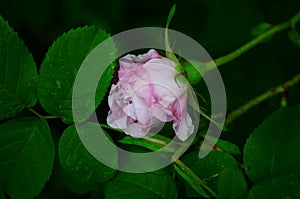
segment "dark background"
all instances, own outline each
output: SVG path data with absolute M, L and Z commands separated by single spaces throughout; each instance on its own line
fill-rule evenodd
M 264 22 L 275 24 L 285 21 L 300 10 L 300 0 L 294 0 L 208 0 L 172 1 L 168 0 L 162 1 L 140 1 L 134 0 L 130 1 L 116 0 L 105 1 L 97 0 L 26 0 L 0 1 L 0 13 L 18 33 L 28 47 L 39 67 L 49 47 L 56 38 L 72 28 L 87 25 L 95 25 L 103 28 L 112 35 L 128 29 L 146 26 L 155 26 L 164 27 L 170 7 L 176 2 L 177 8 L 175 15 L 171 23 L 170 28 L 177 30 L 193 38 L 201 44 L 209 53 L 214 58 L 224 55 L 237 48 L 252 38 L 251 29 L 259 23 Z M 220 67 L 227 93 L 228 109 L 232 110 L 265 91 L 287 80 L 300 71 L 300 49 L 290 41 L 286 31 L 278 34 L 269 41 L 254 48 L 241 57 L 227 64 Z M 222 135 L 242 147 L 250 132 L 270 113 L 279 108 L 280 95 L 267 101 L 255 108 L 228 127 L 228 132 Z M 289 91 L 288 102 L 289 107 L 300 103 L 299 85 Z

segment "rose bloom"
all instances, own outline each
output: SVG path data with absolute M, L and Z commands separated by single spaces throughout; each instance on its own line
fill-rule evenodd
M 110 109 L 107 118 L 107 122 L 111 127 L 121 129 L 127 134 L 133 137 L 140 138 L 146 136 L 153 128 L 163 126 L 165 122 L 173 121 L 173 129 L 180 140 L 185 141 L 193 132 L 194 128 L 191 117 L 187 111 L 187 92 L 188 86 L 181 82 L 174 77 L 179 74 L 175 70 L 176 63 L 173 61 L 160 55 L 154 50 L 150 50 L 148 53 L 136 56 L 129 54 L 119 60 L 118 82 L 112 85 L 108 99 Z

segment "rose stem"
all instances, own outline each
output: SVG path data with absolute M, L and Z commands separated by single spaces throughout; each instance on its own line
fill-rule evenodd
M 237 58 L 252 48 L 259 44 L 263 42 L 268 38 L 269 38 L 274 35 L 291 27 L 293 27 L 299 22 L 300 18 L 300 11 L 288 20 L 287 21 L 277 25 L 273 26 L 250 41 L 232 52 L 226 55 L 209 62 L 206 63 L 206 71 L 208 71 L 216 67 L 216 66 L 220 66 L 229 62 Z
M 240 107 L 233 111 L 229 113 L 226 119 L 225 126 L 229 125 L 230 124 L 239 117 L 250 109 L 256 106 L 269 98 L 278 94 L 286 92 L 287 90 L 295 85 L 300 82 L 300 73 L 296 75 L 293 78 L 282 84 L 274 88 L 270 89 L 264 93 L 256 97 Z

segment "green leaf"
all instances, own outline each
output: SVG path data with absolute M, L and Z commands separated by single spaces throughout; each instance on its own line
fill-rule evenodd
M 234 169 L 226 169 L 219 175 L 217 183 L 218 197 L 218 199 L 240 199 L 245 198 L 246 193 L 247 195 L 248 187 L 245 178 L 241 170 L 236 168 L 232 168 Z
M 92 27 L 84 27 L 69 31 L 56 40 L 47 53 L 45 58 L 41 66 L 38 88 L 38 97 L 43 108 L 50 114 L 62 117 L 63 122 L 68 123 L 73 122 L 72 111 L 72 91 L 74 82 L 78 71 L 81 64 L 90 51 L 100 43 L 109 37 L 103 30 Z M 96 96 L 95 102 L 88 102 L 95 104 L 95 108 L 99 105 L 107 90 L 110 84 L 114 70 L 114 66 L 110 66 L 106 70 L 99 81 Z M 87 119 L 90 115 L 82 115 L 83 118 Z
M 143 147 L 138 146 L 129 144 L 121 144 L 118 146 L 127 151 L 137 153 L 148 153 L 152 151 Z M 119 165 L 121 165 L 123 170 L 129 170 L 132 166 L 132 162 L 136 161 L 136 156 L 132 155 L 127 155 L 126 158 L 120 158 L 119 161 Z M 166 156 L 162 155 L 160 156 L 159 156 L 154 160 L 147 162 L 147 164 L 140 164 L 139 166 L 144 168 L 145 171 L 149 169 L 146 169 L 150 167 L 153 165 L 154 168 L 156 165 L 161 163 L 161 161 L 165 161 L 165 157 Z M 169 174 L 174 171 L 173 170 L 172 165 L 170 165 L 163 168 L 154 171 L 151 173 L 160 174 Z
M 278 199 L 299 199 L 300 197 L 300 184 L 299 179 L 297 176 L 293 175 L 281 175 L 271 178 L 269 178 L 255 185 L 250 191 L 248 195 L 247 199 L 267 198 Z
M 79 197 L 74 193 L 70 192 L 70 191 L 66 185 L 65 180 L 64 172 L 60 165 L 58 157 L 55 157 L 54 165 L 51 177 L 42 191 L 35 199 L 66 199 L 70 198 L 74 199 Z M 53 125 L 51 125 L 51 133 L 53 134 L 56 129 L 53 129 Z M 58 144 L 56 140 L 54 145 Z M 61 131 L 60 134 L 62 133 Z
M 217 143 L 216 145 L 223 151 L 229 153 L 233 155 L 240 155 L 241 153 L 240 149 L 234 144 L 225 140 L 218 139 Z
M 169 25 L 175 13 L 176 8 L 176 4 L 174 4 L 171 9 L 168 16 L 165 30 L 165 45 L 166 57 L 167 57 L 172 60 L 176 62 L 178 65 L 179 63 L 179 61 L 176 56 L 173 52 L 170 44 L 169 37 L 168 33 Z
M 277 111 L 270 116 L 256 129 L 255 129 L 246 142 L 244 149 L 244 165 L 246 166 L 248 175 L 253 182 L 257 183 L 267 178 L 280 174 L 296 173 L 300 175 L 300 157 L 298 151 L 300 147 L 300 106 L 290 108 L 283 108 Z
M 271 28 L 272 26 L 271 24 L 264 22 L 263 22 L 259 24 L 254 27 L 251 31 L 252 34 L 256 36 L 261 34 Z
M 201 63 L 200 62 L 192 61 L 191 63 L 189 62 L 183 62 L 182 65 L 184 69 L 187 74 L 187 76 L 188 80 L 191 85 L 195 85 L 200 82 L 201 78 L 202 79 L 201 75 L 197 69 L 196 69 L 195 65 L 197 65 L 201 67 Z
M 251 30 L 251 34 L 255 36 L 260 36 L 258 35 L 262 34 L 272 27 L 272 25 L 268 23 L 263 22 L 261 23 L 256 26 Z M 273 35 L 270 36 L 265 39 L 264 39 L 263 43 L 265 43 L 269 41 L 273 38 Z
M 161 175 L 150 173 L 135 174 L 133 173 L 125 173 L 121 172 L 110 182 L 104 187 L 105 198 L 108 199 L 129 199 L 127 198 L 136 199 L 144 198 L 151 199 L 177 199 L 177 191 L 175 181 L 168 175 Z
M 118 141 L 121 142 L 119 143 L 134 145 L 143 147 L 149 149 L 153 151 L 159 150 L 162 146 L 160 145 L 158 145 L 143 139 L 135 138 L 128 136 L 125 137 Z
M 65 171 L 63 170 L 61 175 L 62 175 L 64 186 L 66 187 L 65 189 L 73 193 L 78 194 L 84 194 L 97 190 L 100 185 L 100 184 L 96 182 L 92 183 L 82 182 L 79 178 L 69 171 Z
M 294 44 L 298 47 L 300 47 L 300 36 L 298 32 L 294 27 L 292 30 L 288 32 L 288 35 L 293 44 Z
M 197 193 L 196 195 L 200 194 L 198 195 L 202 196 L 206 198 L 210 198 L 209 197 L 205 191 L 204 191 L 202 187 L 201 187 L 196 183 L 194 181 L 191 177 L 187 175 L 187 173 L 182 170 L 175 164 L 174 163 L 174 167 L 177 173 L 192 187 Z
M 235 159 L 230 155 L 226 153 L 218 151 L 212 151 L 205 157 L 199 160 L 198 152 L 193 152 L 184 156 L 181 160 L 194 171 L 200 178 L 206 182 L 208 187 L 209 187 L 216 192 L 219 197 L 219 194 L 222 198 L 226 198 L 230 194 L 236 198 L 244 194 L 245 190 L 247 189 L 247 185 L 245 180 L 241 172 Z M 186 183 L 185 186 L 186 191 L 186 195 L 190 197 L 199 197 L 199 194 L 197 193 Z M 230 177 L 234 177 L 235 183 L 231 185 L 227 184 L 227 187 L 230 186 L 230 188 L 223 189 L 226 183 L 231 183 Z M 241 186 L 234 186 L 238 184 Z M 230 170 L 230 173 L 227 171 Z
M 67 174 L 71 175 L 74 180 L 83 184 L 94 186 L 99 183 L 103 183 L 107 181 L 112 178 L 115 174 L 115 170 L 103 164 L 93 157 L 87 150 L 82 143 L 79 137 L 76 129 L 74 125 L 72 125 L 64 131 L 59 143 L 58 152 L 61 165 L 64 170 Z M 117 154 L 117 150 L 109 152 L 110 154 L 115 160 L 115 164 L 119 163 L 118 162 Z M 88 127 L 94 128 L 98 124 L 87 123 Z
M 13 29 L 9 27 L 8 23 L 4 21 L 2 17 L 0 16 L 0 84 L 0 120 L 3 119 L 11 118 L 15 116 L 22 111 L 25 106 L 30 107 L 34 106 L 37 102 L 36 91 L 37 71 L 35 63 L 32 56 L 29 52 L 24 43 L 13 30 Z
M 164 141 L 163 141 L 159 139 L 151 138 L 135 138 L 128 136 L 127 136 L 118 141 L 120 142 L 120 143 L 133 145 L 140 146 L 144 148 L 151 149 L 149 150 L 155 151 L 160 149 L 169 143 Z M 176 150 L 169 147 L 168 149 L 166 146 L 165 151 L 169 152 L 173 152 Z M 162 137 L 161 135 L 160 137 Z
M 171 21 L 175 13 L 176 9 L 176 4 L 174 4 L 171 8 L 169 13 L 168 16 L 166 26 L 166 28 L 168 28 Z
M 21 119 L 12 120 L 1 125 L 0 126 L 0 187 L 4 190 L 13 198 L 18 199 L 30 199 L 37 195 L 41 191 L 49 177 L 50 177 L 54 161 L 54 152 L 55 154 L 54 146 L 49 127 L 45 120 L 39 120 L 35 118 L 23 118 Z

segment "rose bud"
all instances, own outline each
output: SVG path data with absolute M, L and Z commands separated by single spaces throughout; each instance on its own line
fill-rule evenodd
M 177 74 L 175 69 L 176 63 L 173 61 L 160 55 L 154 50 L 150 50 L 148 53 L 136 56 L 129 54 L 119 60 L 118 82 L 112 85 L 108 99 L 110 109 L 107 118 L 107 122 L 111 127 L 121 129 L 127 134 L 133 137 L 140 138 L 146 136 L 153 128 L 163 126 L 165 122 L 173 121 L 173 129 L 180 140 L 185 141 L 193 132 L 194 128 L 191 117 L 187 111 L 187 104 L 188 88 L 186 84 L 176 79 Z

